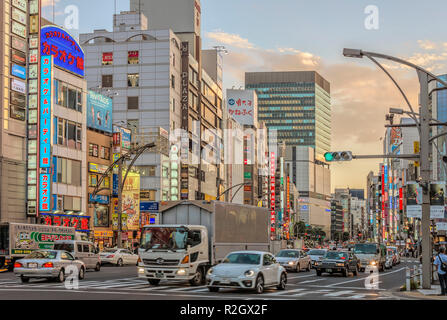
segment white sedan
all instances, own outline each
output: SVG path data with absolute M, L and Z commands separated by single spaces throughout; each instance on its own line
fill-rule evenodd
M 280 290 L 285 290 L 287 281 L 287 272 L 275 259 L 273 255 L 267 252 L 253 251 L 239 251 L 228 254 L 221 264 L 219 264 L 209 269 L 206 277 L 207 281 L 207 286 L 210 292 L 218 292 L 220 288 L 250 289 L 255 291 L 260 295 L 266 287 L 275 287 Z
M 117 266 L 122 266 L 126 264 L 131 265 L 136 265 L 138 260 L 138 255 L 133 253 L 130 251 L 126 249 L 114 248 L 108 248 L 103 250 L 100 254 L 101 263 L 103 264 L 108 263 L 113 264 Z

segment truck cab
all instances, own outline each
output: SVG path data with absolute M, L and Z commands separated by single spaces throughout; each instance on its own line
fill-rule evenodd
M 188 280 L 193 285 L 199 285 L 205 282 L 205 275 L 211 264 L 209 245 L 208 232 L 206 226 L 194 225 L 147 225 L 143 227 L 140 241 L 138 269 L 138 276 L 141 278 L 146 278 L 151 285 L 158 285 L 161 280 Z

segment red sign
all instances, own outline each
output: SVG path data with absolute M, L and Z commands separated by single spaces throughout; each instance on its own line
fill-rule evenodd
M 41 216 L 42 218 L 42 223 L 46 225 L 53 226 L 73 227 L 77 230 L 89 230 L 89 217 L 75 216 L 46 214 Z
M 113 52 L 104 52 L 102 58 L 102 64 L 105 65 L 109 65 L 113 64 Z
M 276 214 L 275 211 L 275 199 L 276 201 L 275 194 L 276 192 L 275 187 L 275 183 L 276 169 L 275 165 L 276 165 L 275 153 L 271 151 L 270 158 L 270 179 L 271 203 L 271 231 L 275 233 L 275 229 L 274 227 Z

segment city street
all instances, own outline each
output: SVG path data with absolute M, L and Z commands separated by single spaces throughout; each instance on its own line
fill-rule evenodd
M 32 299 L 38 299 L 59 300 L 72 299 L 139 300 L 162 300 L 166 299 L 185 300 L 236 300 L 346 300 L 391 300 L 404 299 L 395 294 L 401 285 L 405 284 L 405 269 L 407 265 L 411 268 L 417 264 L 415 259 L 410 259 L 379 275 L 379 289 L 372 290 L 365 288 L 366 273 L 361 273 L 356 277 L 351 274 L 346 278 L 340 275 L 332 275 L 324 274 L 320 277 L 316 276 L 315 271 L 295 273 L 288 273 L 288 284 L 285 291 L 279 291 L 275 289 L 268 289 L 261 295 L 240 290 L 222 289 L 217 293 L 210 293 L 206 286 L 192 287 L 189 283 L 167 282 L 161 282 L 158 287 L 151 286 L 143 279 L 136 278 L 136 266 L 115 267 L 111 266 L 104 266 L 100 272 L 88 271 L 84 280 L 80 281 L 78 290 L 67 290 L 64 285 L 53 281 L 32 279 L 29 284 L 23 284 L 11 273 L 0 273 L 0 300 L 17 299 L 25 300 Z

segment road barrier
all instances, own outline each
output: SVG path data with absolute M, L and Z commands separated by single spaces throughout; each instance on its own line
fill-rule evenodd
M 411 268 L 407 266 L 406 269 L 406 291 L 410 291 L 411 289 L 411 280 L 416 283 L 416 287 L 417 286 L 417 282 L 418 280 L 421 285 L 422 283 L 422 264 L 419 264 L 417 267 L 416 264 L 413 268 L 413 273 Z

